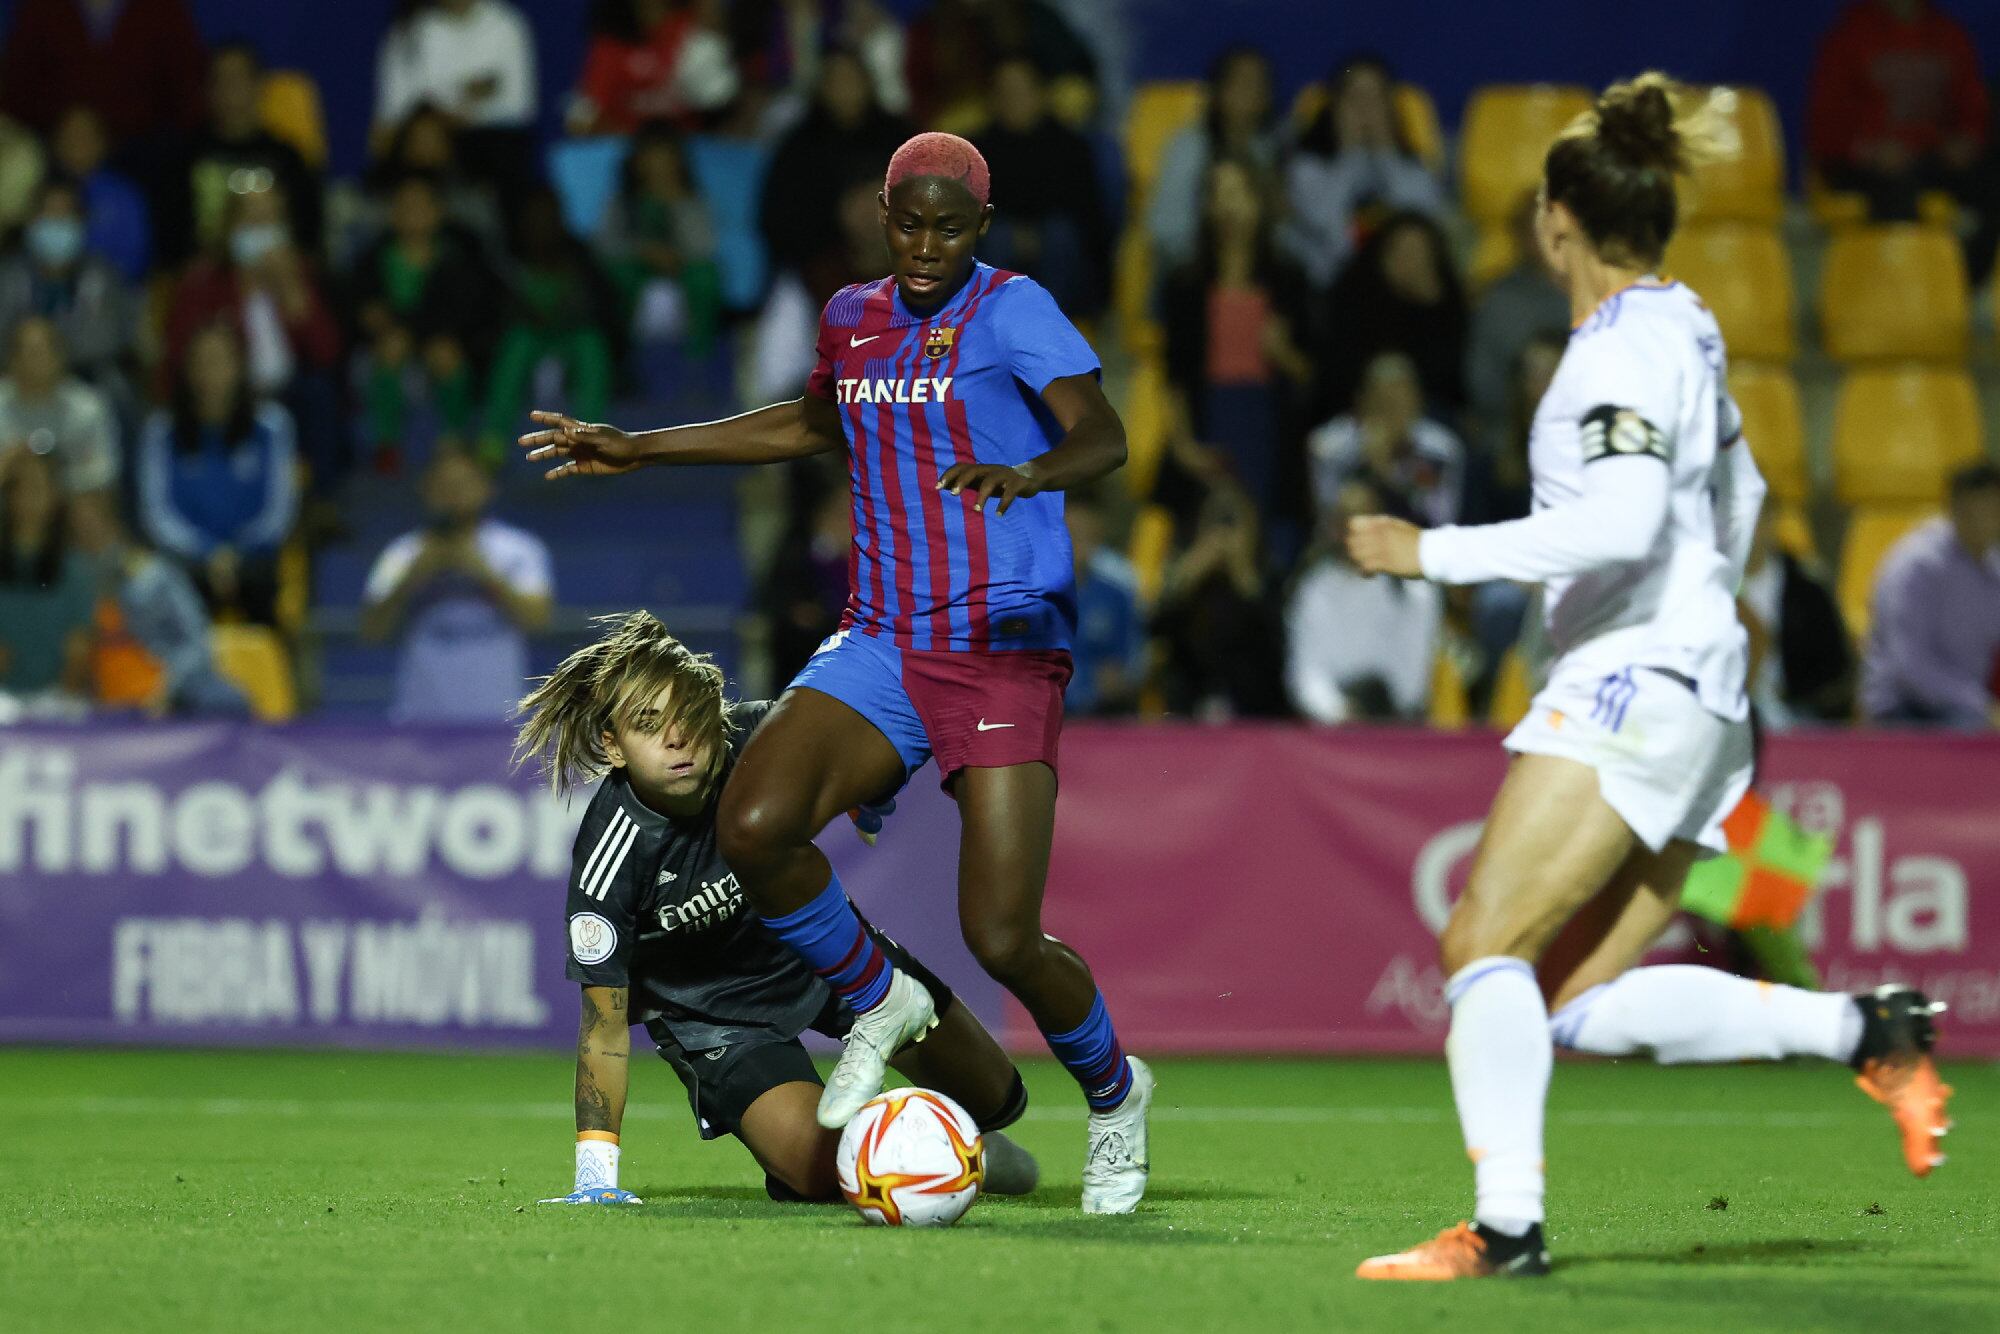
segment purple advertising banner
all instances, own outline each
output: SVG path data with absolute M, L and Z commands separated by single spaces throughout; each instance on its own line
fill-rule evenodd
M 566 1046 L 574 1040 L 575 987 L 564 979 L 563 890 L 578 811 L 509 769 L 506 732 L 305 726 L 105 725 L 0 729 L 0 1041 L 405 1046 Z M 1444 1022 L 1433 935 L 1459 886 L 1505 760 L 1496 737 L 1395 730 L 1077 724 L 1065 734 L 1058 828 L 1047 899 L 1048 929 L 1084 950 L 1131 1046 L 1148 1051 L 1438 1051 Z M 1836 859 L 1802 929 L 1829 987 L 1909 979 L 1951 1003 L 1946 1039 L 1956 1054 L 2000 1056 L 2000 744 L 1989 738 L 1835 732 L 1772 739 L 1765 774 L 1772 803 L 1836 838 Z M 874 850 L 840 821 L 821 840 L 863 910 L 944 976 L 1014 1048 L 1039 1048 L 1032 1026 L 970 962 L 956 926 L 956 814 L 928 769 L 912 782 Z
M 551 1046 L 574 1042 L 577 987 L 564 978 L 564 889 L 583 796 L 565 805 L 527 773 L 509 773 L 509 734 L 501 730 L 135 724 L 0 729 L 0 1041 L 309 1044 L 357 1046 Z M 961 988 L 978 1011 L 995 1014 L 998 994 L 966 956 L 953 915 L 956 819 L 932 780 L 921 776 L 877 850 L 866 849 L 843 823 L 824 840 L 864 910 L 895 920 L 895 934 Z

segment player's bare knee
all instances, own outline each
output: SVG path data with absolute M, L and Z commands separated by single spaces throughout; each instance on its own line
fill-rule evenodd
M 989 975 L 1003 982 L 1012 982 L 1032 975 L 1040 964 L 1047 940 L 1035 924 L 996 919 L 992 920 L 969 920 L 964 925 L 965 941 L 975 959 Z
M 811 842 L 811 834 L 798 802 L 754 792 L 741 796 L 726 788 L 716 816 L 717 848 L 726 862 L 740 873 L 753 877 L 791 848 Z

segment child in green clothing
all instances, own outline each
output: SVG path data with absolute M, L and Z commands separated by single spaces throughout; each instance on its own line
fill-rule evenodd
M 696 356 L 706 355 L 713 347 L 720 311 L 720 285 L 715 260 L 715 229 L 705 202 L 692 184 L 679 131 L 666 121 L 648 121 L 635 132 L 623 168 L 620 192 L 607 209 L 597 242 L 620 292 L 633 337 L 640 342 L 676 341 Z
M 357 320 L 367 344 L 366 421 L 379 465 L 395 460 L 407 432 L 408 387 L 414 375 L 424 379 L 448 435 L 462 441 L 471 437 L 476 409 L 475 368 L 491 345 L 493 278 L 471 240 L 446 227 L 441 182 L 433 175 L 412 171 L 399 176 L 390 193 L 387 234 L 360 260 L 355 272 Z
M 490 374 L 481 451 L 489 465 L 497 465 L 510 454 L 509 444 L 521 420 L 537 366 L 553 357 L 561 367 L 569 413 L 583 420 L 597 420 L 606 415 L 613 374 L 613 337 L 617 305 L 615 291 L 587 249 L 567 230 L 558 197 L 546 186 L 526 196 L 510 222 L 511 268 L 501 335 Z

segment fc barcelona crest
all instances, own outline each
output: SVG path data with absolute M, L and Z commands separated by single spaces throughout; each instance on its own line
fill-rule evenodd
M 924 345 L 924 352 L 930 359 L 940 359 L 953 349 L 957 329 L 953 327 L 941 327 L 929 330 Z

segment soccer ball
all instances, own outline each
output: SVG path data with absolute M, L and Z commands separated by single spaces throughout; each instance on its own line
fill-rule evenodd
M 983 1182 L 983 1143 L 978 1127 L 965 1110 L 948 1097 L 929 1090 L 905 1088 L 883 1093 L 865 1103 L 845 1128 L 837 1150 L 837 1174 L 843 1194 L 868 1223 L 888 1226 L 939 1227 L 954 1224 L 973 1204 Z

